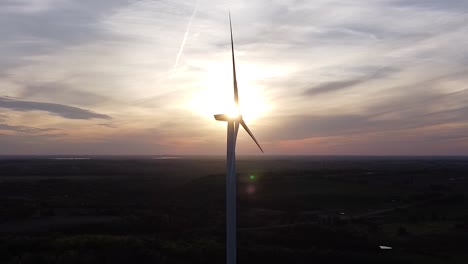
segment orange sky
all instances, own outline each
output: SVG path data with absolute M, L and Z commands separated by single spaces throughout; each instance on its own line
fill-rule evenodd
M 202 1 L 163 0 L 113 1 L 30 0 L 0 2 L 0 32 L 2 36 L 0 70 L 0 155 L 39 154 L 225 154 L 226 124 L 214 121 L 213 114 L 228 112 L 232 101 L 232 73 L 230 57 L 228 10 L 232 13 L 241 109 L 247 122 L 267 154 L 468 155 L 468 93 L 465 85 L 468 78 L 468 7 L 461 1 L 395 1 Z M 245 132 L 240 132 L 238 150 L 239 154 L 260 154 Z

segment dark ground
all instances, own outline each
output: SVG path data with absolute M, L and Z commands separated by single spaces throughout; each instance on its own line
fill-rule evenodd
M 238 263 L 468 263 L 468 158 L 455 157 L 239 157 L 238 162 L 239 191 L 238 196 Z M 153 159 L 149 157 L 92 157 L 88 160 L 56 160 L 49 157 L 0 157 L 0 263 L 225 263 L 225 181 L 223 157 L 185 157 L 181 159 Z M 393 250 L 380 250 L 379 245 L 392 246 Z

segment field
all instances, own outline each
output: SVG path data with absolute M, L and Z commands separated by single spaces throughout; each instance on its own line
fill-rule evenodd
M 468 263 L 468 157 L 361 157 L 279 156 L 254 157 L 242 156 L 238 158 L 238 263 Z M 127 157 L 111 157 L 78 159 L 55 159 L 51 157 L 1 157 L 0 162 L 0 263 L 225 263 L 225 162 L 223 157 L 183 157 L 179 158 Z M 390 246 L 392 250 L 382 250 L 378 246 Z

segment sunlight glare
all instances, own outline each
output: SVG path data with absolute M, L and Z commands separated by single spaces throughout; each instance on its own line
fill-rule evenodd
M 228 117 L 234 119 L 240 117 L 241 113 L 239 107 L 238 107 L 234 104 L 230 104 L 228 107 L 227 111 L 225 112 Z
M 248 67 L 249 71 L 238 72 L 239 102 L 241 106 L 237 107 L 234 102 L 234 97 L 232 75 L 232 70 L 230 62 L 226 61 L 227 62 L 210 65 L 207 70 L 205 76 L 201 79 L 199 84 L 200 90 L 195 93 L 190 104 L 193 111 L 200 115 L 212 118 L 213 114 L 226 114 L 231 117 L 236 117 L 240 115 L 248 121 L 256 120 L 270 110 L 271 106 L 267 102 L 262 90 L 256 83 L 254 67 Z

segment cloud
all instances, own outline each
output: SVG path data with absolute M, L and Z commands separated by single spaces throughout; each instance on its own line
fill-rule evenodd
M 44 111 L 70 119 L 91 119 L 95 118 L 102 119 L 111 119 L 111 117 L 107 115 L 101 114 L 96 113 L 89 110 L 79 108 L 60 104 L 52 103 L 48 103 L 29 101 L 22 101 L 4 97 L 0 97 L 0 107 L 9 109 L 17 111 Z
M 42 12 L 46 11 L 50 9 L 55 5 L 65 1 L 61 0 L 3 0 L 0 4 L 0 10 L 4 12 L 22 14 L 26 13 L 27 14 Z
M 443 93 L 430 90 L 425 86 L 420 87 L 416 86 L 409 92 L 400 94 L 368 106 L 361 113 L 355 114 L 341 113 L 343 114 L 331 113 L 324 115 L 314 115 L 308 114 L 293 116 L 280 116 L 275 119 L 279 125 L 260 131 L 270 140 L 298 140 L 317 137 L 332 137 L 336 136 L 343 137 L 373 134 L 385 134 L 387 139 L 400 140 L 406 140 L 394 132 L 405 131 L 444 130 L 445 139 L 451 135 L 458 135 L 468 128 L 464 120 L 468 114 L 468 95 L 468 89 L 447 93 Z M 434 135 L 426 135 L 422 132 L 419 140 L 430 140 Z
M 113 124 L 107 123 L 101 123 L 97 125 L 109 128 L 117 128 L 117 126 Z
M 361 84 L 374 80 L 378 80 L 379 79 L 384 78 L 398 71 L 394 68 L 384 68 L 378 70 L 373 74 L 359 78 L 352 79 L 341 81 L 336 81 L 325 83 L 318 85 L 306 90 L 304 94 L 309 96 L 313 96 L 325 93 L 334 92 L 340 90 L 346 89 Z
M 395 0 L 391 3 L 398 6 L 414 7 L 431 9 L 440 10 L 446 10 L 457 11 L 462 12 L 468 10 L 468 5 L 466 1 L 464 0 L 448 0 L 444 1 L 432 0 Z
M 50 100 L 58 101 L 66 104 L 86 106 L 93 106 L 105 103 L 110 101 L 110 98 L 98 94 L 74 87 L 69 87 L 69 85 L 61 83 L 29 83 L 24 86 L 18 94 L 18 97 L 23 98 L 27 98 L 31 100 L 45 101 Z M 27 83 L 29 81 L 23 81 Z
M 27 134 L 35 134 L 52 131 L 56 130 L 57 129 L 49 128 L 39 128 L 24 126 L 14 126 L 6 124 L 0 124 L 0 130 L 17 132 Z
M 112 38 L 110 34 L 101 28 L 99 21 L 103 16 L 124 5 L 128 4 L 129 0 L 113 0 L 93 1 L 89 0 L 79 1 L 57 0 L 24 0 L 6 1 L 2 0 L 0 3 L 0 34 L 2 37 L 2 45 L 0 45 L 0 51 L 2 54 L 2 62 L 0 62 L 0 72 L 15 66 L 31 63 L 31 57 L 49 54 L 65 48 L 95 41 L 98 39 L 102 40 Z
M 0 155 L 100 155 L 138 155 L 171 154 L 175 147 L 159 142 L 157 135 L 154 131 L 149 132 L 147 131 L 141 132 L 136 132 L 113 134 L 101 139 L 89 139 L 71 140 L 64 134 L 45 133 L 41 134 L 18 133 L 13 135 L 2 135 L 0 138 Z

